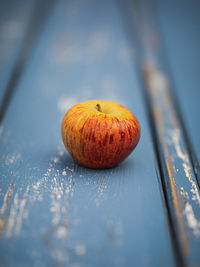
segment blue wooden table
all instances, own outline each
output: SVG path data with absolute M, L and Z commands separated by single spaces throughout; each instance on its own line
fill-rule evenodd
M 200 139 L 199 114 L 200 55 L 199 51 L 200 39 L 200 6 L 199 1 L 128 1 L 94 1 L 90 0 L 58 1 L 21 0 L 16 2 L 9 0 L 0 4 L 0 175 L 0 266 L 160 266 L 200 266 L 200 199 L 199 182 Z M 130 109 L 137 117 L 141 126 L 141 139 L 135 151 L 121 164 L 115 168 L 104 170 L 93 170 L 81 167 L 74 162 L 65 149 L 61 139 L 61 121 L 68 108 L 77 103 L 88 99 L 103 99 L 118 102 Z

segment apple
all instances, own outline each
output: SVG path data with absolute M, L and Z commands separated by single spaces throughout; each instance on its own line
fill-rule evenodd
M 121 162 L 131 153 L 138 143 L 140 138 L 140 126 L 138 121 L 134 114 L 125 107 L 119 104 L 110 101 L 100 100 L 91 100 L 82 102 L 75 105 L 70 108 L 65 115 L 62 122 L 62 136 L 64 144 L 68 151 L 75 161 L 76 161 L 81 165 L 91 168 L 109 168 L 119 164 Z

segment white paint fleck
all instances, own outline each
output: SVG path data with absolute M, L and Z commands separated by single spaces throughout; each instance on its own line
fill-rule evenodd
M 171 104 L 171 100 L 169 94 L 169 87 L 167 79 L 164 74 L 157 69 L 154 63 L 149 63 L 146 67 L 147 80 L 151 94 L 153 99 L 156 103 L 156 107 L 161 108 L 162 112 L 166 111 L 160 106 L 164 103 L 165 109 L 167 106 L 167 110 L 171 122 L 171 126 L 168 126 L 168 122 L 165 126 L 168 128 L 161 131 L 161 135 L 164 139 L 171 151 L 171 147 L 175 151 L 175 155 L 168 155 L 168 152 L 166 152 L 166 157 L 169 156 L 172 161 L 176 163 L 177 162 L 182 164 L 183 169 L 185 173 L 185 178 L 184 175 L 177 181 L 180 185 L 183 185 L 187 182 L 191 184 L 191 188 L 185 192 L 183 186 L 181 187 L 180 192 L 184 199 L 184 209 L 183 213 L 186 219 L 188 227 L 192 229 L 194 236 L 199 237 L 200 235 L 200 223 L 195 213 L 196 211 L 190 203 L 192 201 L 196 201 L 200 206 L 200 198 L 199 193 L 194 175 L 191 169 L 189 155 L 184 147 L 184 139 L 182 135 L 181 129 L 179 127 L 175 117 L 174 118 L 175 112 L 173 107 Z M 164 114 L 163 119 L 167 116 L 163 113 Z M 164 102 L 160 102 L 162 98 Z M 171 120 L 173 118 L 173 123 Z M 177 168 L 177 173 L 179 170 Z
M 0 210 L 0 214 L 3 215 L 6 209 L 8 196 L 9 194 L 9 190 L 8 190 L 5 195 L 3 200 L 3 204 Z M 1 217 L 0 220 L 1 222 Z
M 64 151 L 59 151 L 59 156 L 63 156 L 64 155 Z
M 53 162 L 56 163 L 60 160 L 59 159 L 58 157 L 54 157 Z
M 61 200 L 64 196 L 65 206 L 65 208 L 67 207 L 69 198 L 73 196 L 73 189 L 74 181 L 73 174 L 74 170 L 68 167 L 63 168 L 63 170 L 61 170 L 61 173 L 57 169 L 52 167 L 51 175 L 53 176 L 52 182 L 53 180 L 52 188 L 51 199 L 51 203 L 50 210 L 53 213 L 52 222 L 55 225 L 61 223 L 64 214 L 62 213 L 66 213 L 66 209 L 64 209 L 63 209 L 62 205 Z M 61 182 L 59 173 L 62 174 L 66 179 L 67 177 L 67 171 L 69 171 L 69 181 L 68 179 L 64 180 L 69 182 L 67 184 L 62 182 Z
M 26 211 L 26 215 L 24 216 L 25 207 L 29 190 L 29 186 L 28 185 L 22 199 L 20 199 L 18 193 L 15 194 L 13 202 L 11 205 L 10 212 L 7 225 L 6 232 L 6 237 L 8 238 L 14 235 L 15 236 L 19 235 L 20 234 L 22 222 L 23 218 L 27 218 L 28 214 L 27 215 L 28 211 Z
M 185 192 L 183 187 L 182 186 L 180 192 L 183 197 L 184 197 L 184 201 L 187 201 L 185 200 L 189 201 L 190 197 L 189 199 L 189 195 L 188 192 Z
M 27 187 L 22 199 L 20 199 L 17 193 L 13 200 L 11 207 L 10 216 L 8 219 L 7 232 L 7 236 L 16 235 L 20 235 L 23 219 L 28 218 L 28 213 L 30 213 L 30 206 L 36 201 L 43 201 L 43 193 L 47 190 L 51 190 L 50 197 L 49 210 L 52 214 L 52 224 L 58 226 L 57 238 L 64 238 L 67 234 L 67 229 L 61 228 L 59 226 L 67 216 L 67 211 L 69 203 L 69 199 L 73 196 L 74 177 L 73 175 L 74 169 L 69 167 L 65 167 L 61 169 L 56 168 L 56 164 L 61 158 L 63 154 L 61 152 L 64 150 L 59 150 L 56 156 L 51 158 L 49 162 L 49 166 L 41 179 L 37 180 L 31 185 Z M 4 214 L 6 210 L 10 190 L 8 190 L 4 197 L 3 205 L 0 210 L 1 214 Z M 26 208 L 27 202 L 30 204 L 28 208 Z M 65 204 L 63 208 L 63 199 Z M 5 222 L 1 221 L 0 220 L 0 224 Z M 35 176 L 30 178 L 35 179 Z M 9 159 L 10 162 L 10 156 Z
M 19 210 L 18 214 L 16 218 L 16 227 L 15 229 L 16 235 L 19 235 L 21 230 L 22 222 L 22 221 L 24 217 L 23 214 L 24 216 L 24 211 L 26 203 L 29 190 L 29 185 L 28 185 L 24 194 L 23 198 L 19 203 Z
M 77 256 L 84 256 L 86 253 L 86 248 L 84 244 L 79 244 L 75 246 L 75 252 Z
M 3 228 L 5 221 L 5 215 L 7 211 L 9 200 L 11 196 L 11 192 L 13 189 L 14 188 L 10 186 L 12 185 L 10 185 L 6 193 L 5 194 L 3 199 L 3 203 L 0 210 L 0 229 L 4 229 Z
M 64 226 L 59 226 L 56 232 L 57 238 L 59 239 L 63 239 L 67 237 L 68 231 L 66 227 Z
M 6 231 L 6 236 L 7 238 L 11 237 L 14 225 L 15 225 L 16 215 L 18 211 L 19 206 L 18 203 L 18 193 L 16 193 L 14 198 L 13 203 L 10 210 L 10 214 L 8 220 Z
M 57 199 L 58 201 L 61 197 L 61 194 L 57 194 Z
M 16 163 L 17 161 L 21 159 L 21 154 L 19 153 L 12 153 L 14 154 L 9 154 L 5 156 L 5 164 L 8 165 Z
M 174 144 L 177 155 L 184 163 L 189 163 L 189 159 L 188 154 L 182 151 L 180 143 L 180 138 L 181 132 L 179 128 L 174 128 L 172 131 L 171 138 L 172 136 L 173 144 Z
M 161 93 L 167 89 L 168 87 L 168 83 L 166 78 L 163 74 L 162 72 L 158 71 L 153 62 L 152 60 L 152 62 L 147 64 L 146 67 L 147 73 L 149 76 L 148 75 L 148 80 L 149 86 L 153 93 L 155 90 L 156 92 Z
M 38 190 L 41 186 L 41 181 L 38 181 L 38 182 L 32 185 L 32 186 L 34 190 Z
M 187 153 L 183 152 L 181 148 L 180 141 L 181 134 L 180 129 L 176 128 L 171 131 L 171 137 L 173 141 L 178 158 L 180 158 L 181 159 L 183 163 L 182 164 L 185 174 L 191 184 L 191 188 L 190 190 L 192 194 L 192 200 L 197 201 L 200 207 L 200 198 L 199 191 L 195 182 L 192 177 L 191 171 L 191 167 L 189 163 L 189 157 Z
M 38 197 L 39 202 L 40 201 L 43 201 L 43 196 L 40 194 Z
M 194 234 L 196 237 L 200 237 L 200 223 L 196 218 L 194 214 L 193 208 L 192 207 L 190 203 L 188 201 L 185 206 L 184 213 L 186 217 L 188 226 L 192 229 Z
M 70 171 L 71 173 L 72 175 L 74 171 L 72 168 L 66 167 L 65 169 Z
M 183 163 L 184 170 L 187 177 L 191 184 L 191 190 L 190 190 L 192 194 L 192 200 L 197 201 L 200 206 L 200 198 L 199 191 L 196 184 L 193 180 L 191 176 L 191 167 L 189 166 L 185 163 Z

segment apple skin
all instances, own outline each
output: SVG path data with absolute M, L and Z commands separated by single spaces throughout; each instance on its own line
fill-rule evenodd
M 134 114 L 122 105 L 110 101 L 100 100 L 91 100 L 82 102 L 75 105 L 68 110 L 63 119 L 61 128 L 63 141 L 66 148 L 75 161 L 86 167 L 99 169 L 104 168 L 109 168 L 119 164 L 121 162 L 131 153 L 138 143 L 140 138 L 140 126 L 138 121 Z

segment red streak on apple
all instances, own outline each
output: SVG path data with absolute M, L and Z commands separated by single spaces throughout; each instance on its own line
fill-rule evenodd
M 140 126 L 138 121 L 134 114 L 122 105 L 110 101 L 100 100 L 91 100 L 82 102 L 75 105 L 68 110 L 63 119 L 62 126 L 62 136 L 64 144 L 71 156 L 80 164 L 86 167 L 93 168 L 109 168 L 119 164 L 121 162 L 132 152 L 138 143 L 140 138 Z

